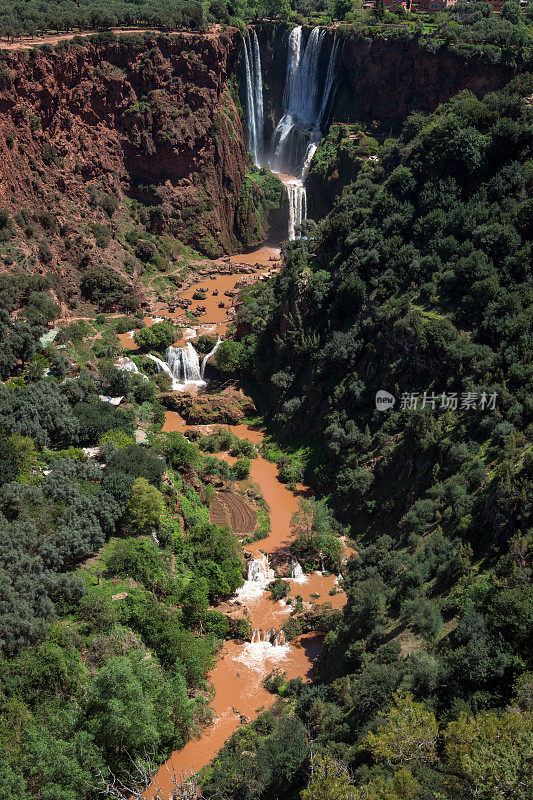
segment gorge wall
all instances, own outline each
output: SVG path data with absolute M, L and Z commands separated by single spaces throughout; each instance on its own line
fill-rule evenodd
M 150 242 L 139 250 L 134 231 L 141 220 L 149 237 L 169 234 L 210 256 L 233 251 L 240 245 L 234 233 L 235 207 L 248 165 L 242 122 L 229 87 L 241 50 L 242 38 L 235 30 L 217 37 L 157 35 L 79 38 L 55 49 L 44 47 L 30 51 L 3 52 L 0 64 L 0 206 L 12 213 L 7 250 L 3 247 L 3 268 L 27 267 L 56 274 L 67 301 L 75 295 L 84 271 L 101 266 L 113 268 L 129 280 L 160 242 Z M 155 263 L 166 255 L 155 252 Z
M 479 98 L 489 91 L 498 90 L 514 76 L 511 68 L 491 63 L 481 56 L 463 55 L 442 45 L 433 51 L 409 38 L 391 37 L 379 37 L 369 38 L 356 33 L 347 35 L 343 51 L 343 66 L 342 85 L 338 97 L 336 117 L 339 121 L 370 120 L 388 125 L 392 124 L 398 126 L 414 109 L 428 113 L 462 89 L 469 89 Z
M 47 46 L 29 51 L 0 52 L 0 206 L 12 214 L 8 225 L 3 228 L 0 270 L 28 269 L 53 275 L 58 299 L 70 306 L 76 302 L 84 276 L 92 270 L 114 270 L 126 284 L 139 285 L 144 268 L 161 269 L 179 253 L 175 240 L 212 257 L 260 243 L 268 231 L 283 233 L 287 211 L 284 192 L 266 176 L 251 178 L 237 86 L 243 82 L 242 36 L 235 28 L 216 35 L 102 35 L 88 39 L 77 37 L 53 49 Z M 334 121 L 377 123 L 383 134 L 397 127 L 414 108 L 430 111 L 464 87 L 480 95 L 504 85 L 512 73 L 480 58 L 467 58 L 443 48 L 433 53 L 411 40 L 340 34 L 343 38 L 337 97 L 332 117 Z M 270 142 L 281 113 L 290 25 L 265 23 L 257 27 L 263 68 L 265 142 Z M 345 181 L 335 165 L 327 184 L 311 170 L 310 216 L 324 216 Z M 325 75 L 330 47 L 323 48 L 319 73 Z

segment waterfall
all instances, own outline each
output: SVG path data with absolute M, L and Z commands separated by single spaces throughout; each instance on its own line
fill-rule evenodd
M 144 382 L 148 382 L 149 378 L 141 372 L 133 360 L 127 357 L 119 357 L 115 363 L 115 367 L 120 370 L 131 372 L 135 374 L 140 375 Z
M 246 102 L 247 124 L 247 148 L 253 157 L 254 163 L 257 167 L 261 166 L 263 151 L 263 130 L 264 126 L 263 107 L 263 93 L 261 63 L 258 38 L 254 29 L 244 41 L 244 54 L 246 77 Z
M 200 372 L 202 380 L 204 378 L 205 370 L 207 362 L 217 351 L 223 341 L 219 338 L 212 350 L 206 354 L 202 360 Z
M 258 629 L 254 629 L 252 633 L 251 642 L 253 644 L 263 642 L 271 644 L 276 647 L 286 645 L 286 639 L 283 629 L 279 631 L 274 628 L 265 631 Z
M 203 385 L 204 382 L 202 377 L 206 359 L 213 351 L 204 358 L 201 369 L 198 354 L 192 344 L 189 341 L 185 347 L 169 347 L 165 353 L 166 362 L 151 354 L 147 354 L 147 357 L 154 361 L 158 365 L 159 369 L 169 375 L 172 380 L 172 390 L 181 390 L 188 384 Z
M 260 582 L 267 581 L 269 582 L 274 579 L 274 572 L 270 567 L 267 555 L 262 555 L 257 558 L 250 561 L 248 567 L 247 580 L 251 582 Z
M 178 382 L 187 383 L 198 382 L 202 380 L 198 353 L 189 341 L 185 347 L 169 347 L 166 353 L 166 360 L 171 370 L 174 377 Z
M 236 595 L 238 600 L 251 600 L 260 597 L 268 586 L 275 578 L 274 570 L 271 570 L 267 555 L 262 555 L 249 561 L 247 571 L 247 578 L 243 586 L 237 589 Z
M 274 131 L 270 165 L 273 172 L 287 173 L 296 177 L 286 182 L 289 199 L 289 240 L 296 238 L 295 230 L 307 217 L 307 194 L 303 183 L 308 173 L 313 156 L 321 141 L 323 128 L 327 121 L 336 90 L 338 66 L 339 40 L 335 36 L 329 57 L 327 70 L 323 83 L 320 78 L 320 65 L 323 47 L 327 39 L 325 30 L 316 27 L 312 30 L 304 48 L 302 27 L 298 26 L 292 30 L 289 36 L 286 77 L 283 99 L 283 114 Z
M 307 578 L 300 564 L 297 559 L 292 559 L 291 564 L 291 577 L 295 582 L 299 583 L 303 583 L 307 581 Z
M 302 221 L 306 219 L 307 211 L 307 194 L 302 180 L 295 179 L 286 184 L 289 202 L 289 213 L 288 236 L 289 240 L 294 240 L 296 236 L 295 230 L 297 226 L 301 225 Z
M 146 357 L 150 359 L 156 363 L 158 367 L 160 372 L 165 372 L 171 378 L 172 382 L 172 389 L 176 390 L 184 387 L 175 380 L 172 372 L 169 366 L 162 360 L 155 356 L 151 354 L 146 354 Z

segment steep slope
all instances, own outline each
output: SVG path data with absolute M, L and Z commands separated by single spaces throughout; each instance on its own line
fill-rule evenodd
M 141 271 L 141 265 L 168 260 L 170 245 L 149 238 L 168 234 L 211 256 L 234 250 L 238 245 L 233 230 L 234 209 L 248 163 L 241 121 L 230 91 L 230 75 L 240 54 L 241 39 L 235 30 L 215 37 L 152 35 L 115 37 L 112 33 L 73 41 L 52 50 L 45 46 L 35 50 L 3 54 L 0 85 L 1 206 L 13 213 L 9 248 L 4 248 L 4 266 L 25 266 L 53 273 L 66 297 L 74 295 L 86 271 L 102 265 L 119 270 L 127 279 Z M 138 230 L 146 232 L 147 244 L 138 246 Z

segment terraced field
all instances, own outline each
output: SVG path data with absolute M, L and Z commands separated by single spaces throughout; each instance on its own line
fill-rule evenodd
M 253 532 L 256 522 L 256 512 L 244 501 L 240 495 L 232 491 L 220 491 L 216 493 L 211 504 L 210 516 L 211 522 L 222 525 L 227 524 L 238 534 L 249 534 Z

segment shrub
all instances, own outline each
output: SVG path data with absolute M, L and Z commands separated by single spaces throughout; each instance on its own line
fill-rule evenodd
M 251 465 L 251 461 L 247 458 L 243 457 L 238 459 L 232 467 L 232 472 L 236 480 L 242 480 L 248 477 L 250 473 Z
M 280 600 L 284 598 L 289 594 L 290 590 L 290 586 L 287 582 L 280 578 L 277 578 L 274 582 L 270 584 L 270 591 L 274 600 Z
M 91 269 L 83 276 L 80 286 L 83 296 L 90 301 L 94 303 L 105 307 L 117 304 L 123 296 L 125 289 L 125 284 L 119 275 L 112 270 L 101 267 L 96 267 Z
M 90 224 L 90 230 L 94 237 L 97 246 L 102 249 L 105 249 L 108 245 L 111 239 L 111 232 L 108 226 L 95 222 Z

